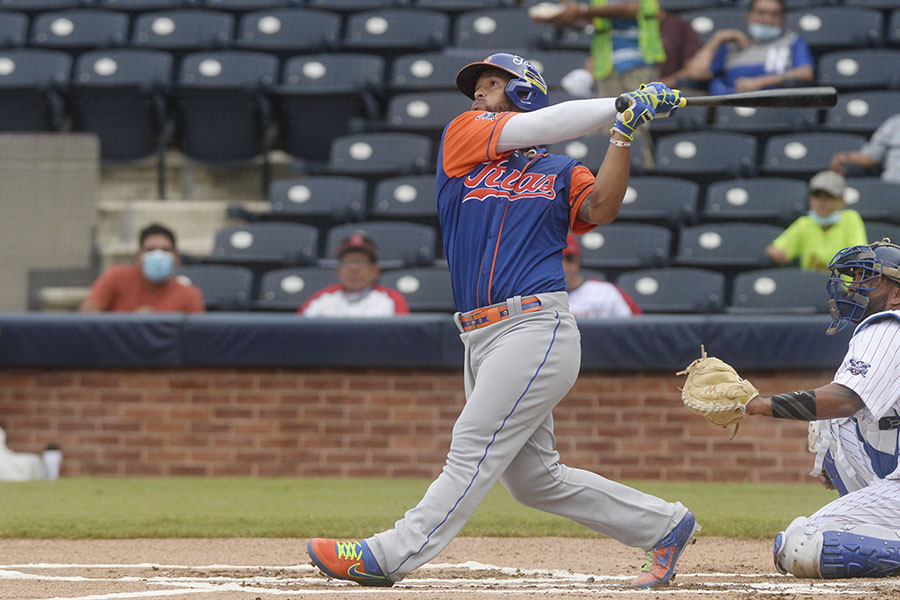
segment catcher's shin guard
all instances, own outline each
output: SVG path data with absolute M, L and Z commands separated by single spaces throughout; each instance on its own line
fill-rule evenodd
M 824 531 L 820 569 L 822 578 L 875 577 L 893 575 L 900 572 L 900 541 L 894 533 L 883 528 L 855 527 L 853 531 Z M 891 539 L 858 533 L 865 528 L 877 535 L 887 535 Z M 881 529 L 883 533 L 874 530 Z
M 819 570 L 819 561 L 822 550 L 822 532 L 814 527 L 807 527 L 807 517 L 797 517 L 785 530 L 776 536 L 773 548 L 773 556 L 775 565 L 779 572 L 783 574 L 790 573 L 797 577 L 810 578 L 821 578 L 822 576 Z

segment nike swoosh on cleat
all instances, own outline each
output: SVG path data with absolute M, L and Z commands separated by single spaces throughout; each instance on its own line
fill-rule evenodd
M 363 579 L 382 580 L 387 578 L 381 576 L 377 576 L 358 571 L 357 568 L 361 563 L 355 563 L 348 568 L 347 572 L 349 576 Z

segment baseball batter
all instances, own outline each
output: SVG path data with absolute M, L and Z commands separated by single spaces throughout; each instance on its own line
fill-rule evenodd
M 308 544 L 309 556 L 325 574 L 365 585 L 391 585 L 436 556 L 457 535 L 497 480 L 521 503 L 572 519 L 595 531 L 648 552 L 646 566 L 633 585 L 648 588 L 671 580 L 677 559 L 698 528 L 693 513 L 679 503 L 670 503 L 588 472 L 558 463 L 551 411 L 573 386 L 580 368 L 580 334 L 568 307 L 561 256 L 569 229 L 579 234 L 615 219 L 628 184 L 631 140 L 636 128 L 659 113 L 671 112 L 682 103 L 680 93 L 656 82 L 630 93 L 632 108 L 617 116 L 613 98 L 570 101 L 548 107 L 548 89 L 540 73 L 525 58 L 500 52 L 463 68 L 457 76 L 457 87 L 473 100 L 472 108 L 455 119 L 444 129 L 436 177 L 439 214 L 457 312 L 454 318 L 465 346 L 464 378 L 467 401 L 454 426 L 450 449 L 442 473 L 430 486 L 421 502 L 388 530 L 356 543 L 313 538 Z M 610 147 L 596 175 L 572 158 L 547 153 L 544 145 L 581 136 L 612 123 Z
M 808 518 L 800 516 L 775 538 L 773 552 L 777 569 L 802 577 L 826 578 L 883 576 L 900 572 L 900 469 L 898 463 L 900 420 L 900 248 L 886 239 L 869 245 L 853 246 L 839 251 L 829 264 L 832 273 L 828 286 L 833 323 L 826 333 L 834 334 L 852 323 L 858 323 L 845 356 L 831 383 L 813 390 L 756 398 L 747 404 L 747 413 L 802 420 L 840 419 L 827 424 L 823 466 L 833 486 L 843 494 Z M 839 455 L 828 452 L 839 447 Z

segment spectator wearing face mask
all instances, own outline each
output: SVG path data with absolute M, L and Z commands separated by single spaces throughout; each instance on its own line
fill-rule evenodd
M 189 313 L 204 312 L 205 308 L 202 292 L 194 286 L 182 283 L 173 277 L 174 269 L 179 262 L 174 233 L 167 228 L 157 224 L 151 224 L 140 232 L 139 240 L 140 248 L 133 264 L 113 266 L 103 273 L 94 284 L 80 308 L 80 312 L 184 312 Z
M 800 266 L 807 270 L 824 270 L 837 251 L 847 247 L 868 244 L 864 224 L 859 214 L 854 210 L 845 208 L 844 194 L 846 185 L 844 177 L 828 169 L 814 175 L 809 184 L 809 211 L 807 215 L 800 217 L 793 223 L 766 248 L 766 252 L 776 264 L 787 264 L 799 258 Z
M 709 82 L 709 93 L 715 95 L 808 84 L 814 81 L 814 58 L 805 40 L 795 32 L 785 29 L 785 9 L 783 0 L 752 0 L 747 15 L 747 32 L 736 29 L 727 29 L 716 31 L 694 56 L 686 67 L 686 76 L 698 82 Z

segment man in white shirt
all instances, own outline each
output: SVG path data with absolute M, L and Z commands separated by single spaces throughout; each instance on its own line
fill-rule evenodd
M 642 314 L 641 309 L 625 291 L 609 282 L 585 278 L 580 269 L 580 247 L 575 236 L 569 232 L 566 247 L 563 252 L 563 267 L 565 274 L 570 312 L 577 318 L 594 318 L 627 317 Z
M 409 313 L 408 305 L 402 295 L 396 290 L 377 284 L 380 273 L 378 262 L 377 249 L 373 241 L 360 232 L 355 232 L 338 247 L 337 254 L 339 261 L 337 274 L 339 282 L 317 291 L 298 311 L 300 315 L 307 317 L 385 317 Z

